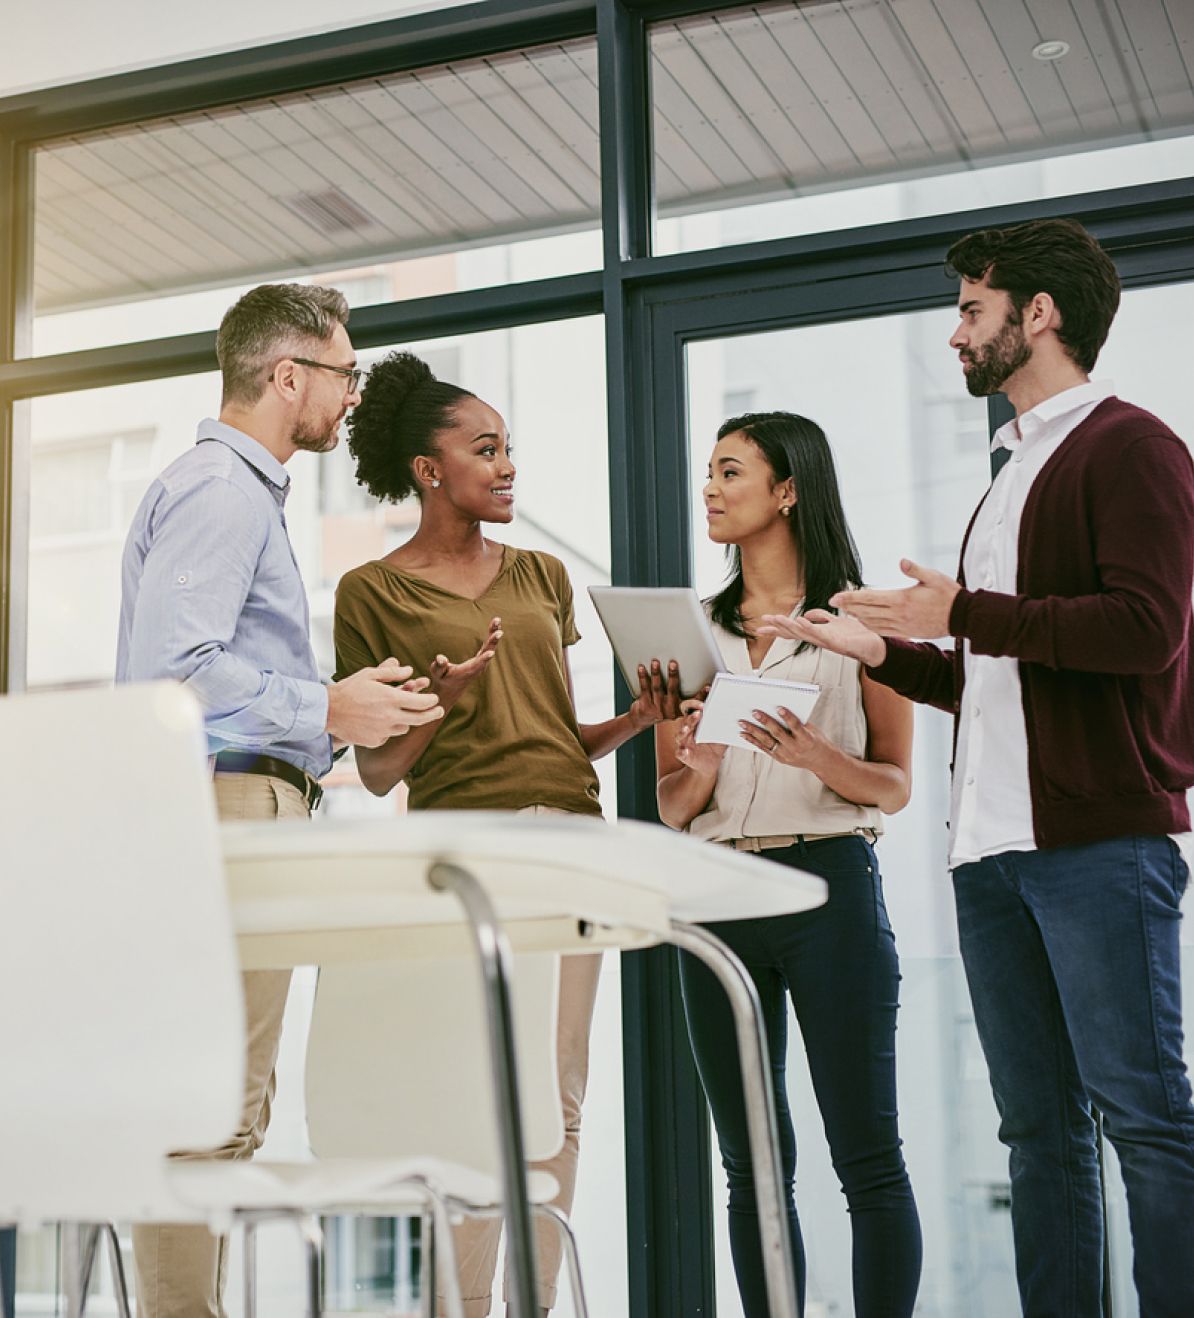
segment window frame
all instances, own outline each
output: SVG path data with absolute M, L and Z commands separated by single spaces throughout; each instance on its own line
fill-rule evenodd
M 601 271 L 363 308 L 352 315 L 353 341 L 365 348 L 601 313 L 605 319 L 610 470 L 626 474 L 610 487 L 613 579 L 620 584 L 683 584 L 690 568 L 683 346 L 694 339 L 950 304 L 957 293 L 942 271 L 942 255 L 954 237 L 971 229 L 1047 215 L 1072 214 L 1105 242 L 1129 288 L 1194 279 L 1194 178 L 802 237 L 661 257 L 651 255 L 653 216 L 648 24 L 733 7 L 704 0 L 489 0 L 0 99 L 0 693 L 22 689 L 28 528 L 28 398 L 214 369 L 214 330 L 39 358 L 27 357 L 32 319 L 32 151 L 47 139 L 344 81 L 586 36 L 597 37 L 603 260 Z M 671 948 L 624 956 L 623 993 L 630 1313 L 635 1318 L 682 1318 L 713 1306 L 712 1188 L 707 1112 L 689 1052 Z M 619 752 L 619 814 L 655 819 L 653 758 L 650 746 L 632 744 Z M 992 427 L 1007 415 L 1001 397 L 989 405 Z

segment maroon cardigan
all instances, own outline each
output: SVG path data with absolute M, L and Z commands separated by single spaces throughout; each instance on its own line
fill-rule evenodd
M 1129 835 L 1158 835 L 1190 829 L 1185 789 L 1194 783 L 1194 652 L 1191 645 L 1191 600 L 1194 583 L 1194 465 L 1184 443 L 1153 415 L 1111 396 L 1096 407 L 1048 460 L 1029 491 L 1019 531 L 1016 595 L 964 588 L 956 595 L 949 618 L 950 634 L 968 641 L 973 653 L 1018 658 L 1028 745 L 1028 770 L 1036 844 L 1044 849 Z M 962 646 L 946 651 L 930 644 L 889 639 L 886 659 L 869 675 L 911 698 L 955 715 L 955 749 L 964 675 Z

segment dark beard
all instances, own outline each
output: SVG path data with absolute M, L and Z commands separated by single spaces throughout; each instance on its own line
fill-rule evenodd
M 1023 333 L 1018 312 L 1009 315 L 996 337 L 974 352 L 963 354 L 972 364 L 970 370 L 964 373 L 968 392 L 975 397 L 984 397 L 1000 391 L 1005 382 L 1030 360 L 1032 353 Z

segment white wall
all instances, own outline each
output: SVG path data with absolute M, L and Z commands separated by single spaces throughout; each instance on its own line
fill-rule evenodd
M 106 0 L 102 5 L 86 0 L 42 0 L 32 12 L 23 0 L 0 0 L 0 96 L 236 49 L 252 47 L 288 38 L 387 19 L 405 13 L 451 7 L 461 0 L 335 0 L 256 0 L 247 5 L 241 0 L 207 0 L 201 8 L 171 0 Z

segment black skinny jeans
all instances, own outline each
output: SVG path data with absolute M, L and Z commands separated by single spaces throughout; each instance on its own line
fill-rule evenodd
M 856 1318 L 907 1318 L 912 1313 L 920 1276 L 922 1248 L 919 1220 L 898 1136 L 894 1040 L 900 976 L 894 938 L 886 913 L 875 851 L 862 837 L 842 837 L 767 851 L 765 858 L 813 872 L 828 880 L 828 904 L 798 915 L 708 925 L 742 959 L 757 988 L 765 1017 L 800 1308 L 803 1313 L 806 1268 L 794 1194 L 796 1142 L 786 1085 L 787 995 L 791 993 L 833 1162 L 847 1202 L 853 1234 L 853 1286 Z M 681 953 L 681 983 L 691 1043 L 712 1112 L 729 1187 L 730 1242 L 745 1318 L 768 1318 L 754 1185 L 733 1022 L 727 999 L 711 972 L 690 954 Z

